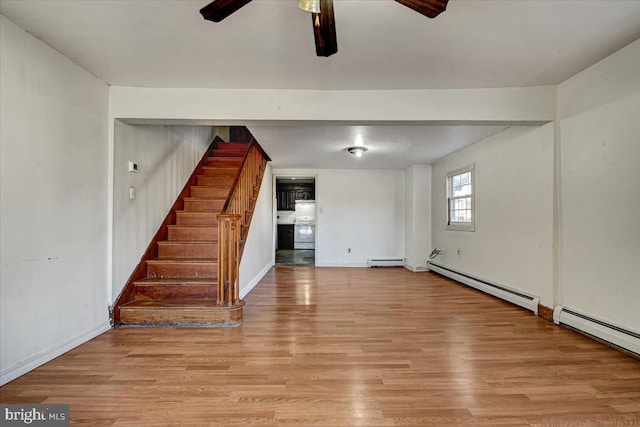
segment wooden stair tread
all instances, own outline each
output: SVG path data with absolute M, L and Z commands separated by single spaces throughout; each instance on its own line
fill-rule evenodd
M 214 153 L 214 157 L 234 157 L 243 156 L 247 152 L 246 151 L 238 149 L 215 149 L 213 155 Z
M 218 221 L 217 217 L 218 213 L 210 211 L 192 211 L 176 210 L 176 223 L 171 225 L 180 225 L 201 226 L 218 227 Z
M 236 173 L 240 170 L 240 166 L 234 165 L 213 165 L 215 166 L 207 165 L 203 165 L 202 168 L 204 170 L 225 170 L 229 175 L 234 174 L 238 174 Z
M 204 176 L 222 178 L 234 179 L 238 175 L 237 172 L 233 172 L 235 173 L 223 173 L 209 174 L 205 173 L 198 176 Z M 219 169 L 219 167 L 209 167 L 212 169 Z
M 174 285 L 179 286 L 183 284 L 188 285 L 202 285 L 204 286 L 217 285 L 217 280 L 210 278 L 161 278 L 147 277 L 142 279 L 135 281 L 136 286 L 147 286 L 170 285 Z
M 215 153 L 218 152 L 227 152 L 231 153 L 238 154 L 238 156 L 244 156 L 244 155 L 248 150 L 248 144 L 245 146 L 219 146 L 211 150 Z
M 212 186 L 231 186 L 235 179 L 235 176 L 219 175 L 196 175 L 196 184 L 199 186 L 207 185 Z
M 217 201 L 226 201 L 227 199 L 227 197 L 221 197 L 223 196 L 215 197 L 205 197 L 199 196 L 197 197 L 184 197 L 183 201 L 184 200 L 203 200 L 212 201 L 210 200 Z
M 172 245 L 193 244 L 197 245 L 208 244 L 217 244 L 219 240 L 165 240 L 157 242 L 160 245 Z M 193 226 L 196 227 L 201 227 L 199 226 Z
M 174 310 L 178 309 L 199 310 L 218 310 L 225 311 L 230 308 L 226 305 L 218 305 L 216 299 L 201 299 L 197 300 L 135 300 L 121 306 L 121 309 L 129 310 L 134 309 L 139 309 Z M 245 301 L 241 301 L 242 306 Z
M 222 141 L 218 142 L 216 146 L 217 148 L 224 147 L 248 147 L 250 144 L 250 142 L 234 140 L 230 140 L 232 141 Z
M 206 225 L 202 225 L 180 224 L 171 224 L 167 226 L 173 228 L 184 228 L 188 229 L 203 228 L 217 228 L 217 224 Z M 211 214 L 214 212 L 199 212 L 195 211 L 193 212 L 188 212 L 191 213 L 196 213 Z
M 212 156 L 208 156 L 206 161 L 216 161 L 223 160 L 223 162 L 227 162 L 242 161 L 244 160 L 244 156 L 226 156 L 221 159 L 220 157 Z
M 212 175 L 200 174 L 195 177 L 202 177 L 214 179 L 219 179 L 221 178 L 227 180 L 234 180 L 237 174 L 231 175 Z M 211 184 L 196 184 L 199 185 L 213 185 Z M 223 184 L 215 183 L 217 184 L 212 184 L 215 185 L 225 185 Z
M 213 263 L 217 264 L 217 260 L 208 259 L 200 258 L 158 258 L 152 259 L 147 261 L 147 263 L 151 263 L 155 264 L 162 263 L 180 263 L 189 264 L 187 263 L 196 264 Z
M 178 211 L 177 209 L 176 214 L 183 215 L 217 215 L 217 213 L 213 212 L 192 211 L 179 210 Z M 179 224 L 168 224 L 171 225 L 181 225 Z

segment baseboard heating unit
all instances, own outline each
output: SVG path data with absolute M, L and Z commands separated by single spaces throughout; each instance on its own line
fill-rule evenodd
M 514 290 L 504 286 L 471 276 L 465 273 L 456 271 L 453 269 L 439 265 L 429 261 L 428 264 L 429 270 L 437 273 L 474 288 L 529 310 L 537 315 L 538 311 L 539 297 L 532 296 L 519 291 Z
M 404 267 L 404 259 L 368 259 L 366 264 L 370 267 Z
M 561 325 L 565 325 L 582 332 L 605 341 L 634 353 L 640 356 L 640 334 L 608 323 L 603 321 L 574 311 L 562 306 L 556 306 L 553 313 L 554 323 Z

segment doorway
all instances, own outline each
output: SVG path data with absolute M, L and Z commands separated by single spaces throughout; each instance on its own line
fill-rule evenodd
M 316 187 L 315 177 L 291 176 L 277 176 L 275 180 L 276 212 L 276 232 L 275 263 L 280 265 L 309 266 L 315 265 L 316 234 Z

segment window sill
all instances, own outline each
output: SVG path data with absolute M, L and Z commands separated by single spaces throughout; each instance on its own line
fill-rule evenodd
M 475 225 L 473 224 L 450 224 L 446 226 L 446 230 L 453 231 L 459 231 L 474 232 L 475 230 Z

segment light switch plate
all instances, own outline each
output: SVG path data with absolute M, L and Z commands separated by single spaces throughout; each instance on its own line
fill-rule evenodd
M 129 172 L 138 173 L 138 164 L 132 161 L 128 161 L 128 170 Z

